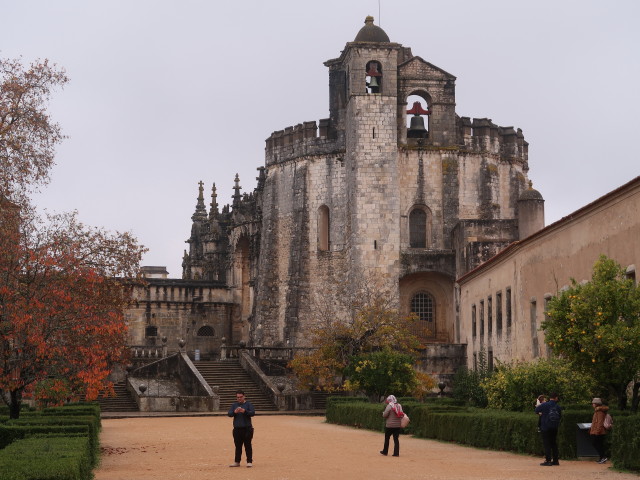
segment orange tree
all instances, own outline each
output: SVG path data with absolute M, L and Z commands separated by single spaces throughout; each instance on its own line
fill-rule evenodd
M 598 396 L 610 393 L 617 397 L 619 408 L 626 408 L 628 386 L 640 372 L 640 290 L 631 279 L 626 278 L 621 266 L 604 255 L 594 265 L 591 281 L 578 284 L 574 279 L 570 288 L 561 292 L 549 301 L 547 313 L 548 318 L 542 325 L 547 342 L 555 354 L 569 361 L 573 367 L 588 373 L 598 382 L 600 389 Z M 637 409 L 638 382 L 634 389 L 633 407 Z
M 88 228 L 77 221 L 75 214 L 51 215 L 45 223 L 25 212 L 0 207 L 0 396 L 10 408 L 10 416 L 17 419 L 24 392 L 32 390 L 42 397 L 52 396 L 47 390 L 62 390 L 67 397 L 86 395 L 87 399 L 95 399 L 102 388 L 111 388 L 107 378 L 113 364 L 125 361 L 126 329 L 124 312 L 130 297 L 130 288 L 116 277 L 136 277 L 143 249 L 132 236 L 126 233 L 109 234 L 99 229 Z M 34 388 L 41 382 L 51 388 Z

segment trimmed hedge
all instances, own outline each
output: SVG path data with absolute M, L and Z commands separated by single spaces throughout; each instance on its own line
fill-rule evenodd
M 383 432 L 385 424 L 385 420 L 382 416 L 385 407 L 384 404 L 375 404 L 360 402 L 340 402 L 327 405 L 326 414 L 327 422 L 346 425 Z M 403 431 L 406 433 L 411 433 L 414 424 L 413 415 L 415 408 L 422 408 L 423 404 L 415 403 L 408 403 L 403 405 L 403 410 L 411 419 L 410 425 Z
M 0 451 L 0 480 L 90 480 L 92 476 L 91 446 L 88 437 L 62 437 L 49 435 L 44 437 L 20 439 Z
M 73 436 L 79 434 L 89 437 L 89 427 L 86 425 L 0 425 L 0 450 L 18 440 L 37 435 L 48 435 L 48 434 Z
M 616 468 L 640 471 L 640 415 L 627 416 L 620 418 L 614 415 L 614 426 L 612 432 L 608 437 L 611 437 L 611 455 L 613 463 Z
M 537 431 L 537 418 L 533 412 L 514 412 L 464 407 L 408 403 L 402 407 L 410 417 L 411 422 L 407 432 L 419 437 L 454 442 L 476 447 L 539 455 L 544 454 L 540 435 Z M 614 412 L 614 427 L 613 434 L 606 437 L 611 443 L 612 456 L 615 467 L 640 471 L 640 416 Z M 326 416 L 328 422 L 365 428 L 377 431 L 383 431 L 382 413 L 382 404 L 336 403 L 327 407 Z M 563 410 L 563 418 L 558 434 L 558 442 L 560 458 L 577 458 L 577 423 L 590 423 L 593 411 L 589 409 Z
M 87 415 L 92 415 L 99 419 L 100 418 L 101 410 L 99 404 L 95 403 L 76 403 L 58 407 L 48 407 L 43 409 L 41 413 L 44 416 L 52 416 L 50 415 L 59 416 L 71 416 L 76 415 L 80 416 Z
M 34 426 L 38 425 L 49 426 L 60 426 L 83 425 L 87 426 L 89 431 L 88 437 L 91 450 L 92 465 L 94 465 L 99 453 L 99 440 L 100 418 L 92 415 L 79 416 L 74 415 L 52 416 L 46 415 L 33 415 L 11 420 L 5 424 L 8 426 Z
M 359 397 L 337 396 L 329 396 L 326 400 L 326 406 L 327 408 L 334 404 L 338 403 L 342 404 L 343 403 L 369 403 L 368 398 L 364 397 Z

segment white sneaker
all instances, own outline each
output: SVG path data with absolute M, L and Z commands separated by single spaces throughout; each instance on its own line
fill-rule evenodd
M 252 463 L 247 463 L 246 467 L 247 466 L 249 468 L 253 467 L 252 466 Z
M 240 467 L 240 463 L 236 462 L 234 463 L 229 465 L 229 467 Z

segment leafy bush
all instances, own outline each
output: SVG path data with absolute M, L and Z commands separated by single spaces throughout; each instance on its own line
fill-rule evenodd
M 609 436 L 611 437 L 611 455 L 613 463 L 616 468 L 640 471 L 640 415 L 624 416 L 621 419 L 617 414 L 614 418 L 614 427 L 612 432 Z
M 344 370 L 344 374 L 348 379 L 345 383 L 345 389 L 356 391 L 363 391 L 368 395 L 374 397 L 382 397 L 391 394 L 403 395 L 412 394 L 421 397 L 435 386 L 435 381 L 432 377 L 417 371 L 413 368 L 414 360 L 413 356 L 393 351 L 389 347 L 379 351 L 369 352 L 351 357 L 349 363 Z
M 535 400 L 540 394 L 548 394 L 552 392 L 558 392 L 562 402 L 572 402 L 589 405 L 592 392 L 596 389 L 596 384 L 592 377 L 574 370 L 564 361 L 557 359 L 541 359 L 535 362 L 525 363 L 501 364 L 492 375 L 484 380 L 481 385 L 487 395 L 488 407 L 513 411 L 532 411 Z
M 487 406 L 488 401 L 485 391 L 482 386 L 482 383 L 488 375 L 480 371 L 472 370 L 462 367 L 455 373 L 453 384 L 453 398 L 461 402 L 473 406 L 483 407 Z
M 0 480 L 89 480 L 92 476 L 90 447 L 88 437 L 59 437 L 47 436 L 43 437 L 18 440 L 0 451 Z

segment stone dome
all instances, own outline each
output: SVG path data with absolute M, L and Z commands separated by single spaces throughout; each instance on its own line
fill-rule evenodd
M 389 38 L 382 28 L 373 24 L 374 20 L 373 16 L 367 16 L 365 20 L 365 26 L 361 28 L 356 37 L 354 41 L 357 42 L 366 42 L 387 43 L 391 42 Z
M 529 188 L 523 191 L 520 196 L 518 200 L 520 201 L 525 200 L 544 200 L 540 192 L 535 189 L 533 189 L 532 184 L 532 182 L 529 182 Z

